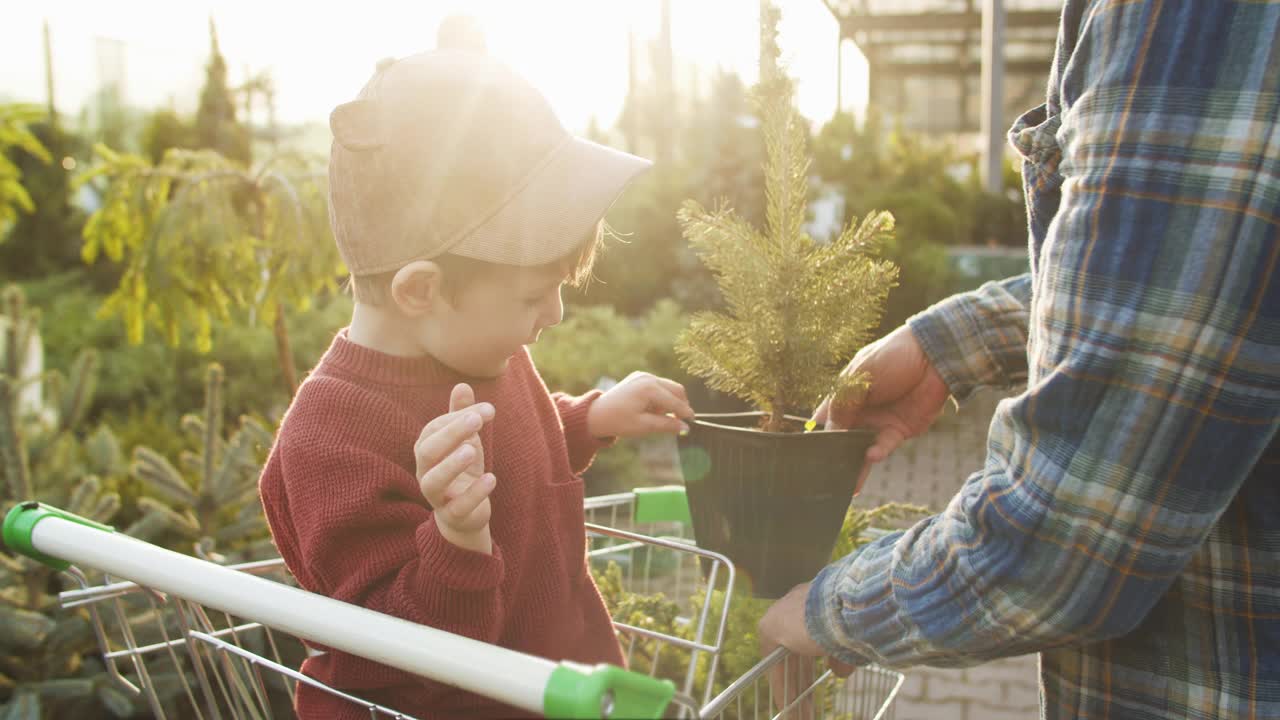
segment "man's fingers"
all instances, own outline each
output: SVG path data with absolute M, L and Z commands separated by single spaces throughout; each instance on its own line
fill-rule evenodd
M 829 395 L 821 403 L 815 411 L 810 420 L 816 425 L 825 427 L 828 421 L 831 398 Z
M 461 410 L 475 404 L 475 396 L 474 391 L 471 386 L 465 383 L 460 383 L 455 385 L 451 393 L 450 398 L 449 411 L 454 412 Z
M 829 407 L 827 425 L 829 429 L 846 429 L 855 427 L 865 420 L 859 416 L 865 405 L 861 402 L 855 403 L 838 403 L 833 401 Z
M 786 678 L 785 659 L 784 662 L 776 664 L 769 670 L 769 680 L 770 688 L 774 701 L 775 709 L 779 711 L 786 707 L 787 701 L 785 690 L 787 683 Z
M 465 472 L 467 467 L 475 458 L 475 450 L 470 444 L 464 444 L 438 462 L 432 464 L 419 480 L 421 492 L 434 507 L 438 507 L 447 503 L 444 492 L 454 481 L 458 477 Z
M 797 656 L 791 659 L 794 664 L 793 685 L 792 698 L 797 697 L 805 692 L 813 685 L 816 680 L 815 660 L 811 658 Z M 812 720 L 814 716 L 813 711 L 813 695 L 809 694 L 794 708 L 795 717 Z
M 901 429 L 895 426 L 889 426 L 881 429 L 877 436 L 875 441 L 867 453 L 867 457 L 870 462 L 875 463 L 883 461 L 905 441 L 906 435 Z
M 847 664 L 830 656 L 827 661 L 828 666 L 835 676 L 843 679 L 849 677 L 855 669 L 854 665 Z
M 865 459 L 861 470 L 855 484 L 854 495 L 855 497 L 860 494 L 873 464 L 871 460 Z
M 781 711 L 787 710 L 781 717 L 788 718 L 813 718 L 812 696 L 807 697 L 793 707 L 787 708 L 816 681 L 816 676 L 813 659 L 788 653 L 782 660 L 770 669 L 770 682 L 776 710 Z

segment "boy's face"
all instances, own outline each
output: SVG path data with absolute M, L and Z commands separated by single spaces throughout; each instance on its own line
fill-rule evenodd
M 521 347 L 536 342 L 542 330 L 558 324 L 563 316 L 561 289 L 567 277 L 559 268 L 523 268 L 495 266 L 480 273 L 448 300 L 440 294 L 439 283 L 435 283 L 435 300 L 427 317 L 428 346 L 435 358 L 457 371 L 474 377 L 496 377 L 505 371 L 509 360 Z

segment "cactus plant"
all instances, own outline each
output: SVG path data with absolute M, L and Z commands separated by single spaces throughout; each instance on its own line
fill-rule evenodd
M 197 452 L 184 452 L 179 459 L 181 470 L 160 454 L 144 445 L 134 449 L 131 471 L 157 498 L 141 498 L 138 505 L 151 516 L 162 518 L 168 529 L 195 543 L 196 555 L 222 563 L 227 560 L 216 548 L 239 548 L 239 555 L 259 555 L 267 548 L 267 531 L 257 493 L 257 479 L 261 468 L 260 452 L 272 442 L 272 434 L 253 418 L 242 417 L 238 428 L 227 438 L 223 438 L 223 369 L 216 364 L 210 364 L 206 379 L 205 407 L 202 415 L 188 414 L 182 420 L 182 428 L 192 436 L 199 448 Z
M 27 307 L 22 293 L 12 286 L 3 293 L 0 346 L 0 492 L 5 506 L 34 498 L 100 522 L 109 522 L 122 504 L 117 493 L 105 488 L 113 479 L 122 475 L 126 465 L 114 436 L 104 426 L 88 434 L 83 425 L 93 392 L 97 359 L 93 351 L 82 352 L 67 375 L 44 373 L 32 376 L 24 366 L 26 351 L 36 336 L 39 312 Z M 44 717 L 128 716 L 134 712 L 134 699 L 112 684 L 96 657 L 96 642 L 85 611 L 59 611 L 57 595 L 67 579 L 50 568 L 24 557 L 0 553 L 0 718 L 34 720 Z M 46 382 L 48 412 L 23 406 L 18 395 L 29 382 Z

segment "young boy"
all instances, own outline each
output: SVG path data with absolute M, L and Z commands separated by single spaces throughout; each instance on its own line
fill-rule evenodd
M 692 412 L 680 384 L 638 372 L 609 391 L 576 397 L 548 393 L 524 348 L 562 319 L 561 285 L 586 279 L 601 238 L 602 216 L 621 191 L 649 162 L 568 135 L 540 94 L 510 69 L 477 51 L 436 50 L 382 66 L 356 100 L 334 109 L 330 174 L 331 218 L 336 241 L 353 278 L 355 313 L 300 389 L 287 414 L 260 482 L 262 501 L 278 549 L 303 588 L 378 611 L 539 656 L 591 664 L 624 662 L 609 618 L 586 564 L 582 472 L 610 438 L 679 430 Z M 305 660 L 303 673 L 351 694 L 418 717 L 512 717 L 514 709 L 344 653 L 331 651 Z M 300 684 L 295 705 L 302 718 L 368 718 L 367 710 Z

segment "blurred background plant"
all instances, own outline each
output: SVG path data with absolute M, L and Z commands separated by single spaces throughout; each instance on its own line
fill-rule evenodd
M 711 606 L 706 627 L 717 628 L 726 606 L 726 593 L 722 581 L 716 588 L 701 587 L 687 598 L 669 597 L 662 593 L 635 593 L 624 578 L 628 576 L 616 561 L 592 568 L 603 599 L 614 620 L 650 632 L 688 640 L 694 640 L 698 618 L 708 602 Z M 773 601 L 753 597 L 740 580 L 728 599 L 728 613 L 723 643 L 717 664 L 712 696 L 718 695 L 761 660 L 758 623 Z M 875 539 L 877 530 L 903 521 L 924 517 L 932 512 L 926 507 L 898 503 L 888 503 L 871 508 L 852 507 L 847 514 L 831 558 L 833 562 Z M 682 687 L 686 677 L 691 653 L 667 643 L 639 636 L 623 638 L 624 648 L 630 648 L 629 669 L 645 673 L 654 672 Z M 726 720 L 772 715 L 776 710 L 763 707 L 768 701 L 768 693 L 758 694 L 747 693 L 726 709 Z M 711 658 L 704 652 L 698 659 L 693 688 L 700 691 L 706 687 L 711 668 Z M 826 705 L 833 697 L 819 695 L 817 707 L 834 710 Z M 831 712 L 820 712 L 817 717 L 831 717 Z
M 233 560 L 271 551 L 252 488 L 267 444 L 297 385 L 350 317 L 352 301 L 340 288 L 344 274 L 329 234 L 322 167 L 330 137 L 323 123 L 290 125 L 275 118 L 276 81 L 268 71 L 231 79 L 240 58 L 226 58 L 210 21 L 208 58 L 193 112 L 172 101 L 156 107 L 131 107 L 118 87 L 104 85 L 81 113 L 60 113 L 52 98 L 39 106 L 0 100 L 0 280 L 19 289 L 6 291 L 0 381 L 0 457 L 5 505 L 34 495 L 178 550 Z M 685 83 L 669 60 L 670 27 L 631 55 L 631 81 L 619 116 L 591 122 L 591 138 L 656 159 L 654 168 L 622 196 L 607 218 L 618 231 L 587 289 L 566 293 L 566 319 L 532 350 L 551 389 L 582 392 L 644 369 L 683 381 L 699 412 L 734 411 L 746 406 L 682 372 L 673 345 L 693 313 L 723 308 L 724 300 L 712 276 L 682 236 L 676 213 L 688 197 L 709 208 L 725 203 L 755 225 L 765 219 L 764 126 L 742 76 L 727 68 L 707 70 Z M 802 128 L 811 166 L 809 233 L 821 243 L 846 221 L 878 208 L 894 214 L 897 235 L 882 251 L 903 270 L 879 328 L 883 332 L 942 296 L 1024 266 L 1025 228 L 1017 170 L 1007 165 L 1003 193 L 985 194 L 977 180 L 976 157 L 962 145 L 906 129 L 873 104 L 862 113 L 808 119 Z M 0 556 L 0 718 L 87 717 L 129 713 L 119 692 L 104 684 L 82 613 L 54 608 L 65 578 L 4 553 Z M 587 477 L 590 495 L 678 481 L 670 438 L 620 443 L 600 454 Z M 751 657 L 752 607 L 745 598 L 733 611 L 742 663 Z M 662 606 L 635 599 L 627 613 L 667 623 Z
M 40 368 L 38 311 L 28 307 L 21 291 L 12 285 L 4 291 L 0 320 L 0 489 L 6 510 L 17 502 L 35 498 L 104 524 L 117 520 L 128 464 L 111 429 L 85 421 L 96 384 L 97 354 L 85 348 L 65 374 Z M 57 596 L 61 590 L 74 588 L 69 577 L 31 559 L 0 552 L 0 717 L 21 720 L 60 717 L 126 717 L 134 712 L 133 698 L 112 683 L 104 669 L 85 610 L 61 611 Z M 145 515 L 123 531 L 136 535 L 154 521 Z
M 144 445 L 135 446 L 130 472 L 155 496 L 140 498 L 139 507 L 144 512 L 164 519 L 164 528 L 193 543 L 196 556 L 222 563 L 269 557 L 274 554 L 259 502 L 257 483 L 265 453 L 272 441 L 272 434 L 253 418 L 242 417 L 238 428 L 223 438 L 223 395 L 224 371 L 213 363 L 207 370 L 205 406 L 202 415 L 188 414 L 182 418 L 182 427 L 198 449 L 179 453 L 179 469 L 160 453 Z

